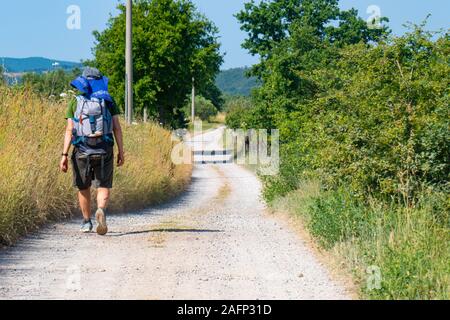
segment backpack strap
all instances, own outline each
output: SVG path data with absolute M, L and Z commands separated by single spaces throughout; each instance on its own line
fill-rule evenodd
M 78 105 L 81 101 L 82 103 L 82 105 L 79 111 L 80 113 L 79 118 L 77 122 L 79 122 L 82 126 L 83 122 L 83 111 L 86 104 L 87 100 L 84 96 L 80 95 L 81 96 L 77 96 L 77 112 L 78 110 Z
M 104 99 L 102 99 L 101 104 L 102 108 L 103 124 L 104 129 L 103 136 L 104 141 L 108 143 L 113 143 L 114 141 L 112 137 L 112 122 L 111 111 L 110 111 L 107 103 L 108 101 Z

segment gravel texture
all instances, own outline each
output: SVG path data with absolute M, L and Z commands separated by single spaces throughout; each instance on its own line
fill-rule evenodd
M 350 299 L 344 287 L 332 280 L 328 271 L 314 256 L 312 252 L 298 234 L 281 221 L 268 215 L 260 198 L 261 184 L 252 173 L 234 164 L 217 165 L 197 165 L 193 173 L 193 181 L 187 192 L 179 198 L 167 204 L 135 213 L 110 216 L 108 222 L 110 231 L 106 237 L 100 237 L 93 233 L 85 235 L 79 233 L 79 219 L 47 226 L 37 233 L 26 237 L 13 247 L 0 251 L 0 299 L 346 299 Z M 219 148 L 217 141 L 224 129 L 218 129 L 204 135 L 205 144 L 200 147 L 209 150 Z

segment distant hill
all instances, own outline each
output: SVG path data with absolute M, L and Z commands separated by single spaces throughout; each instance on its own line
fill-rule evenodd
M 0 66 L 4 66 L 8 73 L 18 73 L 33 72 L 40 73 L 45 72 L 51 70 L 56 67 L 65 70 L 71 70 L 77 67 L 81 67 L 83 65 L 80 63 L 73 62 L 54 60 L 40 57 L 20 58 L 16 58 L 0 57 Z
M 220 72 L 216 79 L 216 84 L 221 91 L 226 94 L 233 95 L 249 96 L 252 89 L 259 86 L 258 80 L 252 77 L 250 78 L 246 77 L 245 74 L 248 69 L 246 68 L 232 68 L 234 69 L 225 70 Z
M 78 67 L 82 67 L 81 63 L 56 60 L 49 59 L 41 57 L 17 58 L 0 57 L 0 65 L 5 67 L 7 73 L 7 78 L 16 79 L 20 79 L 23 73 L 31 72 L 40 73 L 46 72 L 52 70 L 56 67 L 68 71 Z M 257 78 L 249 78 L 245 76 L 247 68 L 234 68 L 227 70 L 221 71 L 217 77 L 216 83 L 219 88 L 224 94 L 233 95 L 249 96 L 253 88 L 259 86 Z M 57 66 L 53 66 L 56 62 Z

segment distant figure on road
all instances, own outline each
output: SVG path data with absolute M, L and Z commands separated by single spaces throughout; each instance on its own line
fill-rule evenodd
M 71 86 L 75 88 L 81 93 L 69 103 L 66 115 L 67 125 L 64 142 L 64 146 L 60 166 L 61 171 L 65 173 L 68 171 L 68 161 L 70 145 L 75 146 L 71 157 L 73 172 L 73 185 L 79 189 L 78 197 L 83 217 L 81 230 L 84 234 L 93 231 L 93 226 L 91 218 L 91 187 L 93 182 L 97 190 L 97 209 L 96 213 L 97 227 L 96 231 L 100 235 L 105 235 L 108 230 L 106 220 L 106 211 L 110 195 L 110 191 L 113 185 L 114 159 L 114 137 L 118 147 L 117 167 L 124 164 L 124 156 L 122 130 L 119 120 L 120 111 L 108 91 L 108 78 L 104 77 L 98 69 L 87 67 L 81 76 L 71 82 Z

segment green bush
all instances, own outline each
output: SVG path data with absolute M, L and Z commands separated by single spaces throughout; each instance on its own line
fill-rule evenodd
M 211 118 L 217 115 L 218 111 L 212 102 L 201 96 L 197 96 L 195 99 L 195 110 L 196 116 L 197 116 L 203 121 L 207 121 Z M 189 105 L 187 109 L 188 110 L 190 110 L 191 106 Z
M 314 178 L 320 179 L 326 188 L 335 188 L 340 185 L 346 185 L 356 197 L 363 198 L 370 194 L 389 200 L 394 197 L 408 206 L 413 206 L 421 189 L 431 186 L 437 190 L 449 190 L 450 139 L 448 106 L 450 102 L 448 92 L 448 75 L 450 71 L 449 50 L 449 35 L 443 35 L 436 41 L 432 41 L 432 35 L 418 28 L 403 37 L 395 39 L 390 43 L 382 43 L 375 47 L 359 44 L 337 50 L 323 49 L 322 58 L 327 61 L 333 57 L 340 57 L 335 61 L 315 68 L 308 74 L 301 74 L 298 81 L 308 81 L 316 86 L 318 92 L 309 98 L 301 95 L 290 97 L 296 91 L 273 95 L 271 87 L 268 82 L 255 102 L 255 107 L 243 117 L 249 123 L 268 124 L 281 130 L 281 165 L 279 177 L 267 179 L 266 187 L 275 189 L 266 193 L 272 197 L 277 194 L 282 195 L 296 188 L 299 180 Z M 260 101 L 269 93 L 272 103 Z M 283 78 L 283 70 L 274 69 L 274 73 Z M 265 105 L 267 109 L 263 115 Z
M 226 125 L 230 128 L 234 129 L 241 128 L 247 128 L 247 124 L 245 120 L 248 116 L 250 112 L 250 109 L 247 103 L 247 100 L 242 98 L 237 98 L 230 101 L 226 102 Z

